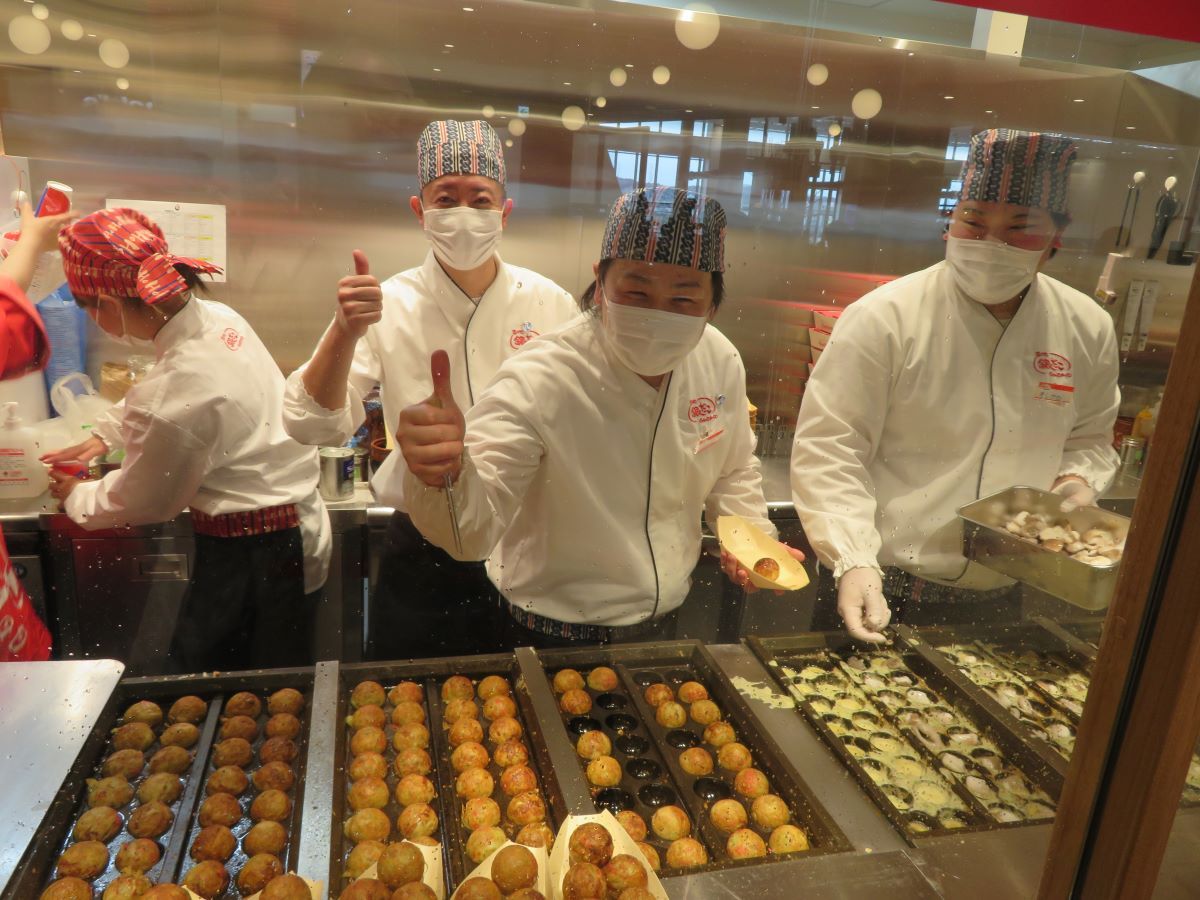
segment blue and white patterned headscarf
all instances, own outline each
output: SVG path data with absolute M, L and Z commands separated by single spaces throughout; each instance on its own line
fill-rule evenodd
M 440 120 L 431 123 L 424 128 L 417 142 L 417 162 L 419 183 L 422 188 L 433 180 L 446 175 L 477 175 L 490 178 L 503 186 L 506 182 L 506 171 L 502 145 L 498 136 L 487 122 L 480 120 L 464 122 L 451 120 Z
M 961 200 L 991 201 L 1045 209 L 1052 213 L 1066 214 L 1069 170 L 1076 157 L 1077 147 L 1073 140 L 1059 135 L 1004 129 L 991 129 L 972 136 L 968 156 L 963 168 Z
M 601 249 L 601 259 L 619 259 L 684 266 L 707 272 L 724 272 L 724 242 L 727 225 L 726 215 L 718 201 L 668 188 L 656 187 L 636 190 L 620 196 L 613 205 L 608 218 Z

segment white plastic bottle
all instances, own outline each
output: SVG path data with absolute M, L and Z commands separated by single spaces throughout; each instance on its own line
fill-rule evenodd
M 48 487 L 49 479 L 43 464 L 39 461 L 40 449 L 34 429 L 24 426 L 18 412 L 18 402 L 12 401 L 4 403 L 4 420 L 0 428 L 0 500 L 9 500 L 31 498 L 41 495 Z

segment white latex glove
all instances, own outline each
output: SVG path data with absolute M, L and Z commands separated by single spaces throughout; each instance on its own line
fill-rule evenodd
M 1082 507 L 1095 505 L 1097 494 L 1087 483 L 1074 476 L 1068 476 L 1058 481 L 1050 491 L 1063 498 L 1060 508 L 1063 513 L 1068 513 Z
M 890 612 L 883 592 L 881 575 L 875 568 L 861 567 L 848 570 L 840 578 L 838 588 L 838 611 L 844 622 L 848 633 L 856 639 L 880 644 L 888 639 L 880 631 L 890 623 Z

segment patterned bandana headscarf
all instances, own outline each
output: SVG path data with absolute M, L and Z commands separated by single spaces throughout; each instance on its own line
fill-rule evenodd
M 973 135 L 961 175 L 962 185 L 961 200 L 993 201 L 1028 207 L 1040 207 L 1057 214 L 1067 214 L 1067 195 L 1069 170 L 1076 157 L 1077 147 L 1073 140 L 1057 135 L 1002 129 L 993 129 Z
M 503 186 L 507 180 L 503 150 L 499 137 L 487 122 L 479 120 L 465 122 L 441 119 L 427 125 L 420 135 L 417 145 L 417 163 L 419 183 L 422 188 L 433 180 L 446 175 L 477 175 L 490 178 Z
M 661 187 L 627 192 L 616 200 L 609 215 L 601 247 L 601 259 L 619 259 L 684 266 L 706 272 L 724 272 L 724 241 L 727 224 L 725 212 L 716 200 Z
M 175 264 L 185 264 L 200 273 L 221 273 L 221 268 L 202 260 L 172 255 L 161 231 L 153 221 L 134 209 L 119 208 L 101 210 L 85 217 L 64 229 L 58 238 L 68 285 L 76 296 L 94 297 L 102 293 L 120 297 L 137 297 L 151 305 L 186 291 L 188 286 L 182 275 L 174 268 Z

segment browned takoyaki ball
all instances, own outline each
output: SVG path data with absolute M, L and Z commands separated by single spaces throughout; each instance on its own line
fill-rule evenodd
M 193 756 L 186 748 L 175 746 L 167 746 L 159 749 L 151 758 L 149 762 L 149 769 L 150 773 L 168 772 L 177 775 L 181 775 L 189 769 L 193 761 Z
M 190 900 L 190 897 L 184 888 L 173 884 L 161 884 L 151 888 L 143 897 L 142 900 Z
M 227 700 L 223 709 L 223 714 L 227 716 L 246 716 L 253 719 L 258 717 L 262 711 L 262 701 L 252 693 L 244 691 L 236 693 Z
M 86 881 L 77 877 L 62 877 L 51 883 L 41 894 L 39 900 L 92 900 L 93 894 L 90 884 Z
M 511 740 L 497 746 L 493 755 L 493 760 L 498 767 L 505 769 L 515 765 L 526 765 L 529 761 L 529 750 L 520 740 Z
M 240 795 L 248 788 L 249 780 L 242 768 L 235 766 L 224 766 L 217 769 L 210 775 L 206 785 L 206 791 L 209 795 L 220 792 Z
M 475 694 L 475 688 L 470 679 L 462 675 L 455 675 L 446 680 L 442 686 L 441 693 L 443 702 L 448 702 L 454 699 L 472 699 Z
M 258 737 L 259 729 L 257 722 L 253 718 L 242 715 L 234 715 L 223 720 L 219 733 L 222 740 L 237 737 L 253 742 Z
M 371 752 L 362 754 L 353 758 L 347 766 L 347 774 L 351 781 L 357 781 L 366 777 L 386 778 L 388 767 L 386 758 L 381 754 Z
M 196 724 L 202 721 L 207 714 L 207 703 L 199 697 L 189 695 L 177 699 L 171 706 L 168 712 L 167 718 L 170 723 L 187 723 Z
M 107 843 L 120 831 L 123 823 L 120 814 L 110 807 L 93 807 L 84 812 L 77 821 L 72 833 L 74 840 L 79 841 L 96 841 Z
M 464 799 L 492 796 L 494 788 L 494 782 L 492 776 L 486 769 L 478 768 L 465 769 L 458 775 L 455 785 L 457 795 Z
M 142 803 L 130 816 L 126 828 L 133 837 L 154 839 L 159 837 L 170 828 L 174 815 L 168 806 L 160 802 Z
M 230 881 L 229 873 L 221 862 L 214 860 L 205 860 L 198 863 L 189 870 L 185 876 L 183 882 L 184 886 L 201 897 L 209 900 L 224 892 Z
M 509 696 L 505 694 L 498 694 L 486 699 L 483 708 L 483 717 L 490 721 L 506 717 L 515 717 L 517 713 L 517 707 L 515 701 Z
M 249 896 L 262 891 L 269 882 L 283 874 L 283 867 L 281 861 L 276 857 L 270 854 L 259 854 L 251 857 L 242 868 L 236 879 L 239 892 L 244 896 Z
M 251 743 L 244 738 L 234 737 L 220 741 L 213 747 L 213 765 L 217 767 L 230 766 L 247 767 L 253 760 L 253 749 Z
M 232 827 L 239 822 L 242 817 L 242 809 L 237 798 L 230 793 L 220 792 L 207 797 L 201 807 L 199 815 L 200 824 L 204 827 L 211 825 L 221 825 Z
M 418 838 L 431 836 L 437 831 L 438 823 L 438 817 L 433 808 L 427 804 L 419 803 L 405 808 L 398 818 L 398 827 L 406 839 L 413 840 Z
M 264 741 L 258 751 L 260 761 L 264 763 L 276 761 L 290 763 L 298 757 L 298 749 L 294 741 L 285 737 L 271 737 Z
M 649 705 L 656 708 L 666 702 L 674 701 L 675 697 L 673 690 L 668 685 L 661 683 L 648 685 L 644 692 L 644 698 Z
M 640 814 L 632 810 L 622 810 L 617 814 L 616 818 L 628 834 L 635 842 L 640 841 L 644 841 L 647 835 L 647 826 L 645 821 Z
M 414 881 L 420 881 L 424 875 L 425 861 L 421 851 L 414 844 L 407 842 L 396 842 L 386 846 L 378 861 L 378 878 L 391 888 L 396 888 Z
M 391 822 L 388 816 L 381 809 L 369 808 L 354 813 L 346 822 L 344 826 L 344 832 L 347 838 L 356 843 L 366 840 L 372 840 L 385 841 L 391 832 Z M 436 816 L 434 830 L 436 829 Z
M 256 855 L 262 853 L 277 855 L 282 854 L 288 843 L 288 834 L 283 825 L 276 821 L 262 820 L 253 825 L 244 837 L 242 842 L 243 850 L 249 855 Z
M 183 785 L 179 776 L 169 773 L 159 773 L 148 776 L 137 789 L 137 797 L 143 804 L 156 801 L 169 805 L 179 798 L 182 793 Z
M 483 678 L 480 682 L 477 689 L 477 694 L 480 699 L 486 701 L 494 696 L 507 695 L 511 695 L 512 689 L 508 680 L 498 675 L 490 675 Z
M 585 861 L 572 863 L 563 880 L 562 889 L 564 900 L 590 900 L 607 896 L 606 883 L 604 876 L 600 868 L 593 864 Z
M 376 777 L 367 777 L 352 783 L 347 794 L 347 801 L 350 808 L 357 811 L 370 808 L 383 809 L 389 802 L 389 787 L 384 779 Z
M 544 820 L 546 816 L 545 804 L 540 795 L 537 791 L 528 791 L 517 795 L 509 801 L 506 812 L 509 819 L 514 825 L 521 826 L 535 823 Z
M 106 845 L 99 841 L 80 841 L 69 846 L 59 857 L 56 870 L 59 878 L 74 877 L 90 880 L 95 878 L 107 868 L 109 861 L 109 854 Z
M 457 891 L 455 900 L 501 900 L 502 896 L 499 889 L 491 879 L 477 876 L 466 880 Z
M 519 845 L 511 845 L 499 850 L 492 860 L 491 877 L 504 896 L 508 896 L 519 890 L 532 887 L 536 882 L 538 874 L 538 867 L 536 859 L 528 849 Z
M 105 806 L 118 809 L 128 803 L 133 798 L 134 790 L 125 777 L 117 774 L 100 779 L 87 779 L 87 786 L 88 805 L 92 807 Z
M 120 726 L 113 731 L 112 745 L 115 750 L 132 749 L 144 751 L 154 744 L 156 739 L 153 729 L 149 726 L 142 722 L 131 722 Z
M 478 718 L 479 708 L 472 699 L 453 699 L 446 704 L 443 713 L 443 722 L 452 723 L 463 718 Z M 403 704 L 397 707 L 392 719 L 395 724 L 404 724 L 395 717 L 403 708 Z M 422 709 L 422 717 L 414 721 L 424 721 Z
M 339 896 L 339 900 L 390 900 L 392 892 L 381 880 L 361 878 L 353 882 L 345 888 Z
M 512 717 L 501 717 L 491 722 L 488 731 L 488 740 L 494 744 L 500 744 L 521 738 L 523 729 L 519 721 Z
M 409 701 L 420 703 L 424 703 L 424 690 L 418 683 L 411 681 L 405 681 L 399 683 L 388 692 L 387 700 L 393 705 L 397 705 L 402 702 Z
M 392 893 L 390 900 L 436 900 L 436 894 L 430 887 L 422 882 L 410 882 L 409 884 L 403 885 Z
M 382 728 L 373 726 L 367 726 L 356 730 L 351 739 L 350 749 L 353 756 L 369 752 L 382 753 L 386 750 L 388 742 L 386 734 Z
M 610 896 L 620 896 L 621 892 L 632 889 L 645 887 L 648 883 L 648 875 L 642 862 L 631 855 L 622 854 L 614 856 L 603 869 L 605 875 Z
M 117 751 L 104 760 L 101 771 L 103 776 L 120 775 L 128 779 L 136 778 L 141 772 L 145 765 L 145 754 L 140 750 L 130 748 Z
M 409 701 L 403 701 L 394 707 L 391 716 L 391 723 L 398 726 L 409 724 L 424 724 L 426 719 L 424 708 L 421 704 Z M 453 701 L 448 705 L 453 705 Z
M 613 840 L 606 828 L 599 823 L 587 823 L 575 829 L 571 834 L 568 845 L 570 863 L 588 862 L 596 866 L 606 865 L 613 855 Z
M 161 857 L 161 851 L 157 843 L 149 839 L 143 838 L 137 838 L 123 844 L 117 852 L 116 857 L 116 865 L 117 871 L 123 874 L 140 874 L 150 870 L 156 865 Z
M 286 874 L 275 878 L 263 889 L 261 900 L 311 900 L 312 895 L 311 890 L 305 881 L 297 875 L 291 874 Z
M 385 704 L 387 696 L 383 686 L 373 681 L 368 680 L 359 683 L 352 691 L 350 701 L 352 707 L 357 708 L 370 704 L 381 706 Z
M 195 861 L 213 860 L 223 863 L 229 859 L 237 848 L 237 839 L 228 827 L 221 825 L 210 825 L 201 829 L 192 844 L 190 851 L 191 856 Z
M 494 826 L 477 829 L 469 835 L 466 846 L 466 850 L 469 857 L 476 864 L 480 863 L 505 843 L 507 839 L 503 830 Z
M 158 741 L 164 746 L 178 746 L 184 748 L 189 748 L 195 745 L 199 739 L 200 734 L 197 726 L 190 723 L 177 723 L 169 726 L 162 733 Z
M 387 845 L 381 841 L 373 840 L 366 840 L 357 843 L 347 858 L 344 874 L 351 878 L 358 878 L 372 866 L 376 864 Z
M 583 715 L 591 710 L 592 704 L 590 695 L 585 690 L 567 690 L 560 699 L 560 708 L 570 715 Z
M 265 733 L 270 738 L 279 737 L 293 739 L 297 737 L 301 730 L 301 722 L 296 716 L 289 713 L 280 713 L 272 716 L 265 725 Z
M 153 728 L 159 726 L 163 721 L 163 711 L 159 705 L 151 701 L 144 701 L 134 703 L 127 708 L 122 718 L 122 723 L 141 722 Z
M 290 790 L 295 781 L 295 773 L 287 763 L 277 761 L 265 763 L 254 774 L 253 779 L 256 789 L 260 791 L 271 789 L 286 791 Z
M 471 798 L 463 806 L 462 821 L 467 830 L 500 825 L 501 812 L 498 804 L 491 797 Z
M 154 884 L 143 874 L 123 874 L 112 880 L 104 890 L 102 896 L 102 900 L 137 900 L 146 894 Z
M 451 755 L 451 763 L 456 772 L 460 773 L 469 768 L 485 768 L 490 761 L 488 751 L 478 742 L 469 741 L 456 746 Z
M 430 743 L 430 732 L 424 724 L 418 723 L 408 723 L 395 728 L 392 739 L 392 745 L 397 752 L 401 752 L 407 749 L 426 749 Z
M 537 776 L 529 766 L 513 766 L 504 770 L 501 775 L 501 789 L 505 795 L 511 797 L 524 792 L 538 789 Z
M 257 795 L 251 805 L 250 810 L 250 816 L 253 821 L 260 821 L 267 820 L 279 822 L 285 821 L 291 812 L 291 802 L 287 794 L 279 790 L 271 789 Z
M 585 684 L 583 676 L 576 670 L 568 668 L 558 671 L 553 678 L 553 688 L 556 693 L 564 693 L 571 690 L 580 690 L 584 688 Z
M 451 725 L 448 732 L 448 739 L 451 746 L 456 747 L 467 742 L 482 743 L 484 735 L 482 725 L 475 719 L 461 719 Z
M 298 716 L 305 706 L 305 700 L 301 692 L 293 688 L 283 688 L 271 694 L 267 701 L 267 709 L 272 715 L 286 713 Z
M 430 803 L 436 794 L 435 787 L 430 779 L 423 775 L 411 774 L 403 777 L 397 784 L 395 790 L 395 796 L 398 803 L 403 807 L 419 802 L 424 803 Z
M 543 847 L 550 851 L 554 842 L 554 834 L 546 822 L 542 821 L 523 826 L 514 838 L 515 842 L 528 847 Z
M 407 775 L 412 774 L 428 775 L 432 770 L 432 761 L 428 752 L 424 748 L 411 747 L 397 752 L 393 762 L 393 770 L 398 777 L 402 778 Z
M 358 708 L 345 718 L 346 724 L 353 732 L 366 727 L 384 728 L 388 721 L 387 713 L 379 706 L 370 704 Z
M 590 670 L 587 676 L 587 684 L 590 689 L 599 692 L 607 692 L 615 690 L 618 686 L 619 682 L 617 674 L 611 667 L 600 666 Z

